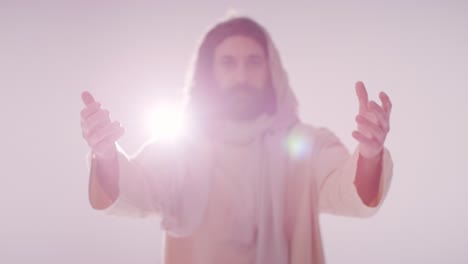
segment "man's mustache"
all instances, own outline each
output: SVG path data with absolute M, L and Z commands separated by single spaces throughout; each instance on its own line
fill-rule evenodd
M 231 87 L 227 90 L 227 94 L 236 94 L 240 92 L 241 93 L 250 93 L 248 92 L 254 93 L 256 92 L 255 88 L 250 85 L 246 84 L 238 84 L 240 85 L 235 85 Z
M 255 88 L 248 84 L 238 84 L 233 86 L 232 85 L 231 90 L 251 90 L 255 89 Z

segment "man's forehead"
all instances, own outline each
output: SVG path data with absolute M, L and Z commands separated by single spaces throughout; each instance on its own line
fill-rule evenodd
M 239 35 L 234 35 L 228 37 L 221 42 L 215 49 L 215 54 L 218 56 L 242 56 L 265 57 L 266 52 L 262 46 L 255 38 L 247 36 Z

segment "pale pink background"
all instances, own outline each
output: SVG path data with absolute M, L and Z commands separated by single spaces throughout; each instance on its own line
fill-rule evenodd
M 82 105 L 80 94 L 83 89 L 90 90 L 128 130 L 120 142 L 131 153 L 150 135 L 145 128 L 145 113 L 158 98 L 175 98 L 179 96 L 188 62 L 201 34 L 230 7 L 235 7 L 254 17 L 269 29 L 279 49 L 300 102 L 302 119 L 314 124 L 331 128 L 351 149 L 357 145 L 351 136 L 357 105 L 353 85 L 357 79 L 364 80 L 375 100 L 379 90 L 386 90 L 393 100 L 392 130 L 387 141 L 395 162 L 394 180 L 388 199 L 378 215 L 370 219 L 356 219 L 328 216 L 321 216 L 327 263 L 468 263 L 468 207 L 467 203 L 468 169 L 468 105 L 468 1 L 276 1 L 218 1 L 206 2 L 192 1 L 168 3 L 161 1 L 0 1 L 0 112 L 2 153 L 0 157 L 0 263 L 160 263 L 161 235 L 157 221 L 107 217 L 91 209 L 87 200 L 87 170 L 85 158 L 88 149 L 81 137 L 79 115 Z

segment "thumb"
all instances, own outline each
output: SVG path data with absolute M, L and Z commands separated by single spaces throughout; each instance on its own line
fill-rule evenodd
M 93 96 L 92 96 L 90 92 L 86 91 L 84 91 L 81 95 L 82 100 L 85 105 L 87 106 L 95 102 L 95 100 Z

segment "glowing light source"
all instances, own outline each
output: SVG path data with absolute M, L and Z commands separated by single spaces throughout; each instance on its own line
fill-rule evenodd
M 311 150 L 311 142 L 303 135 L 296 134 L 292 134 L 287 137 L 287 142 L 286 142 L 289 153 L 292 157 L 297 159 L 304 158 Z
M 160 141 L 173 141 L 181 137 L 185 134 L 186 127 L 186 121 L 184 117 L 183 109 L 180 105 L 167 103 L 159 103 L 148 115 L 148 120 L 147 122 L 152 135 L 153 139 Z

